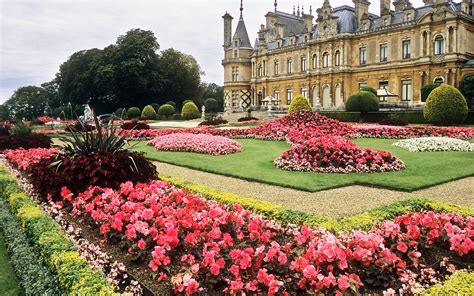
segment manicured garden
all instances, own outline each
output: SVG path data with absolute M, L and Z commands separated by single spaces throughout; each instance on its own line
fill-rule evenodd
M 361 184 L 410 191 L 438 184 L 456 179 L 474 175 L 474 154 L 462 152 L 432 152 L 414 153 L 392 145 L 397 139 L 355 139 L 354 141 L 358 146 L 389 151 L 404 161 L 407 169 L 399 172 L 392 172 L 368 174 L 328 174 L 320 173 L 283 171 L 273 165 L 273 161 L 285 150 L 289 148 L 288 144 L 284 142 L 257 140 L 253 139 L 238 139 L 243 147 L 243 151 L 239 153 L 217 157 L 208 155 L 186 152 L 172 152 L 158 151 L 144 141 L 137 142 L 136 150 L 146 152 L 147 157 L 154 160 L 205 171 L 255 181 L 309 191 L 313 191 L 355 184 Z

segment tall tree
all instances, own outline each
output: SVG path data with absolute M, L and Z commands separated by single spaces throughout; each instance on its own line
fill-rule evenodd
M 210 98 L 214 98 L 218 103 L 218 111 L 224 111 L 224 92 L 223 87 L 218 85 L 214 83 L 209 83 L 203 82 L 200 87 L 201 91 L 200 99 L 197 103 L 202 104 L 206 99 Z
M 33 119 L 37 117 L 45 114 L 46 108 L 48 105 L 48 100 L 51 94 L 48 91 L 41 87 L 35 86 L 24 86 L 26 87 L 21 87 L 14 92 L 10 99 L 6 101 L 3 105 L 7 110 L 8 114 L 11 119 Z

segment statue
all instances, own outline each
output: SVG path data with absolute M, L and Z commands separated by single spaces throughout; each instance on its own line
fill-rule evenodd
M 317 112 L 321 110 L 320 98 L 318 96 L 316 99 L 316 102 L 314 106 L 313 107 L 313 111 L 316 111 Z
M 204 105 L 203 105 L 201 109 L 202 111 L 202 113 L 201 118 L 204 119 L 205 119 L 205 109 L 206 109 Z

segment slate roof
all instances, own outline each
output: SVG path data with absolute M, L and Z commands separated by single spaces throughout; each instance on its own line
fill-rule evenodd
M 287 13 L 279 11 L 276 11 L 276 22 L 284 25 L 284 30 L 282 38 L 283 37 L 288 37 L 292 31 L 295 34 L 299 34 L 303 32 L 304 28 L 304 20 L 300 17 Z
M 241 43 L 240 42 L 240 47 L 243 47 L 252 48 L 246 28 L 244 21 L 242 16 L 241 16 L 238 23 L 237 27 L 234 34 L 233 39 L 237 38 L 240 39 Z

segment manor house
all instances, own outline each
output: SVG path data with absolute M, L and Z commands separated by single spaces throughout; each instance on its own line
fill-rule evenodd
M 279 11 L 275 0 L 274 9 L 265 15 L 266 21 L 261 26 L 252 47 L 243 18 L 243 7 L 241 1 L 240 16 L 234 34 L 232 28 L 232 16 L 227 13 L 223 16 L 224 24 L 224 58 L 222 62 L 224 69 L 224 93 L 227 111 L 232 111 L 265 105 L 271 96 L 280 109 L 287 107 L 294 96 L 301 94 L 309 99 L 313 105 L 318 101 L 324 109 L 343 109 L 346 99 L 363 85 L 385 90 L 394 96 L 379 97 L 382 102 L 411 106 L 420 104 L 420 87 L 430 83 L 446 83 L 458 87 L 465 77 L 474 74 L 474 21 L 472 0 L 464 0 L 460 3 L 443 0 L 424 0 L 424 6 L 415 8 L 408 0 L 395 0 L 392 11 L 390 0 L 380 0 L 380 14 L 376 15 L 369 12 L 370 3 L 366 0 L 353 0 L 354 7 L 346 5 L 332 8 L 328 0 L 313 13 L 311 6 L 306 12 L 304 7 L 294 8 L 292 13 Z

